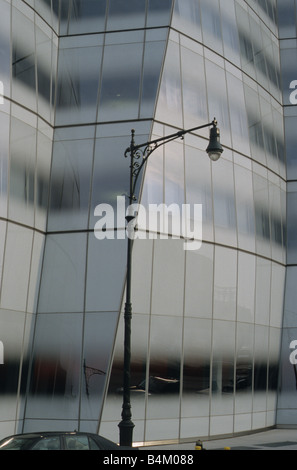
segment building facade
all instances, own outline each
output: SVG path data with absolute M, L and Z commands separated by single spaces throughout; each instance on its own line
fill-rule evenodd
M 261 429 L 280 424 L 297 424 L 290 345 L 296 331 L 294 278 L 296 267 L 294 214 L 295 182 L 294 127 L 296 111 L 291 100 L 294 93 L 296 41 L 295 0 L 25 0 L 0 0 L 1 106 L 0 258 L 1 262 L 0 335 L 4 360 L 0 367 L 0 435 L 33 430 L 83 430 L 97 432 L 117 441 L 122 401 L 123 339 L 127 241 L 120 203 L 129 190 L 129 162 L 124 156 L 133 127 L 137 144 L 218 119 L 224 153 L 218 162 L 211 162 L 205 153 L 209 129 L 198 131 L 160 147 L 150 156 L 139 189 L 138 200 L 146 210 L 152 204 L 178 207 L 202 205 L 202 243 L 198 250 L 185 249 L 185 237 L 163 236 L 139 230 L 133 245 L 131 395 L 134 442 L 192 439 Z M 113 208 L 114 225 L 102 226 L 95 237 L 95 227 L 106 208 Z

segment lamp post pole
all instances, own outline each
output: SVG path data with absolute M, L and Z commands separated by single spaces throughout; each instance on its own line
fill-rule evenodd
M 130 147 L 125 150 L 125 157 L 130 157 L 129 203 L 130 207 L 135 199 L 135 190 L 138 177 L 144 165 L 153 151 L 165 144 L 178 138 L 182 138 L 186 134 L 204 128 L 212 126 L 210 133 L 209 144 L 206 150 L 211 160 L 215 161 L 219 159 L 223 149 L 220 143 L 220 132 L 218 128 L 216 119 L 209 123 L 186 130 L 182 130 L 177 132 L 139 145 L 135 145 L 134 137 L 136 132 L 132 129 Z M 131 419 L 132 417 L 130 395 L 130 382 L 131 376 L 130 372 L 131 366 L 131 332 L 132 312 L 131 289 L 132 261 L 132 254 L 133 236 L 128 233 L 127 257 L 127 264 L 126 295 L 124 313 L 124 359 L 123 382 L 123 392 L 122 419 L 118 426 L 120 431 L 120 446 L 132 447 L 134 424 Z M 134 219 L 134 215 L 127 214 L 126 218 L 128 231 L 134 229 L 131 223 Z

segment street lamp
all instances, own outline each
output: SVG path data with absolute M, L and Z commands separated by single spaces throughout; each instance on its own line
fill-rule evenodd
M 134 137 L 135 132 L 132 128 L 130 147 L 125 150 L 125 157 L 130 156 L 130 175 L 129 202 L 131 206 L 136 199 L 134 195 L 138 177 L 144 165 L 151 154 L 155 150 L 159 147 L 178 138 L 182 138 L 186 134 L 204 128 L 212 126 L 210 130 L 209 143 L 206 151 L 209 157 L 213 161 L 217 161 L 224 150 L 220 143 L 220 132 L 218 128 L 216 118 L 210 123 L 186 130 L 182 130 L 177 132 L 139 145 L 135 145 Z M 120 431 L 120 445 L 125 446 L 132 447 L 134 425 L 131 419 L 132 415 L 131 411 L 130 394 L 130 374 L 131 352 L 131 325 L 132 313 L 131 290 L 132 258 L 132 237 L 128 235 L 127 261 L 126 298 L 124 312 L 124 359 L 123 382 L 123 394 L 122 419 L 118 426 Z M 135 216 L 128 214 L 126 220 L 128 224 L 133 220 Z

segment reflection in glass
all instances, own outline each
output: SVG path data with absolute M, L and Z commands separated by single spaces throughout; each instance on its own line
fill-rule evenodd
M 173 17 L 173 26 L 177 29 L 187 34 L 197 40 L 202 41 L 201 24 L 200 5 L 200 1 L 186 0 L 175 0 L 174 12 Z
M 148 0 L 148 7 L 147 22 L 146 26 L 148 27 L 164 26 L 169 24 L 172 4 L 172 0 L 162 0 L 160 3 L 160 0 Z
M 132 43 L 130 44 L 118 44 L 105 46 L 103 65 L 101 90 L 98 114 L 99 121 L 106 121 L 138 118 L 139 97 L 143 48 L 143 43 Z
M 140 28 L 144 27 L 145 20 L 145 16 L 146 0 L 129 0 L 129 3 L 125 0 L 109 0 L 109 5 L 107 26 L 107 30 L 114 30 L 125 29 Z
M 184 324 L 184 352 L 183 375 L 182 404 L 181 415 L 184 417 L 205 416 L 209 415 L 210 374 L 211 352 L 211 332 L 210 321 L 206 320 L 187 318 Z
M 35 182 L 36 144 L 36 129 L 15 118 L 12 118 L 11 125 L 11 129 L 10 144 L 11 148 L 10 169 L 10 198 L 9 213 L 12 219 L 28 224 L 33 225 L 34 219 Z
M 57 105 L 56 124 L 63 124 L 95 122 L 96 118 L 96 110 L 99 79 L 99 74 L 101 63 L 101 57 L 102 51 L 101 47 L 95 45 L 87 47 L 71 47 L 71 43 L 64 42 L 65 48 L 62 42 L 60 46 L 58 69 L 57 98 Z
M 87 228 L 91 172 L 93 156 L 93 140 L 83 139 L 85 140 L 72 140 L 59 142 L 55 142 L 53 149 L 53 159 L 51 175 L 50 202 L 48 225 L 48 230 L 77 229 Z
M 185 119 L 184 128 L 190 128 L 198 126 L 207 122 L 208 120 L 207 106 L 205 90 L 206 87 L 204 71 L 204 62 L 203 57 L 199 54 L 186 48 L 181 48 L 182 72 L 183 94 L 183 106 Z
M 236 356 L 235 385 L 236 394 L 235 397 L 235 409 L 236 413 L 251 412 L 252 408 L 252 390 L 253 368 L 253 359 L 254 337 L 254 324 L 248 324 L 237 322 L 236 341 L 237 341 Z
M 64 233 L 58 234 L 47 235 L 45 248 L 44 263 L 45 269 L 43 269 L 40 291 L 39 304 L 39 312 L 80 312 L 83 310 L 84 298 L 85 264 L 86 254 L 86 233 Z
M 212 378 L 211 414 L 212 415 L 222 415 L 233 414 L 234 370 L 235 332 L 235 322 L 228 322 L 216 320 L 213 323 L 213 339 Z
M 60 34 L 77 34 L 95 32 L 104 30 L 106 9 L 106 0 L 72 0 L 72 2 L 63 0 L 61 7 L 61 11 Z
M 166 56 L 160 91 L 159 93 L 158 104 L 156 112 L 156 119 L 162 122 L 166 122 L 179 127 L 182 127 L 182 116 L 181 111 L 182 107 L 181 88 L 180 62 L 179 45 L 173 41 L 169 41 Z
M 82 396 L 81 407 L 81 419 L 93 420 L 98 417 L 102 405 L 103 395 L 107 379 L 112 349 L 118 317 L 118 312 L 109 312 L 107 313 L 93 313 L 85 315 L 84 334 L 83 351 L 82 355 L 83 359 L 82 372 L 82 387 L 81 392 Z M 97 426 L 97 420 L 95 419 L 93 432 L 96 432 Z
M 30 384 L 30 394 L 28 398 L 27 409 L 27 415 L 29 418 L 72 419 L 78 419 L 81 364 L 81 358 L 80 356 L 82 341 L 81 333 L 82 329 L 82 314 L 58 314 L 56 315 L 48 314 L 38 316 L 36 327 L 31 377 Z
M 12 7 L 13 46 L 12 57 L 12 74 L 13 78 L 12 83 L 12 96 L 14 100 L 22 104 L 30 109 L 36 110 L 36 81 L 35 58 L 35 39 L 34 28 L 31 21 L 16 8 Z
M 143 69 L 142 88 L 140 118 L 148 117 L 152 117 L 153 115 L 156 100 L 161 68 L 162 64 L 165 47 L 165 41 L 155 41 L 150 42 L 148 40 L 145 44 L 143 63 Z
M 152 386 L 155 382 L 155 386 L 151 391 L 148 397 L 147 414 L 147 419 L 158 418 L 175 418 L 179 416 L 179 399 L 181 347 L 182 342 L 181 333 L 181 318 L 176 318 L 161 316 L 153 316 L 151 323 L 150 346 L 150 358 L 149 375 L 151 378 Z M 171 335 L 166 334 L 169 330 Z

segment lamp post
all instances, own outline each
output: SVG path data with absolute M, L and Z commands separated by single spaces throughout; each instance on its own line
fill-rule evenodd
M 135 200 L 135 190 L 138 177 L 144 165 L 153 151 L 159 147 L 178 138 L 182 138 L 186 134 L 204 128 L 212 126 L 210 130 L 209 144 L 206 150 L 211 160 L 215 161 L 219 159 L 223 149 L 220 143 L 220 132 L 218 128 L 216 118 L 210 123 L 186 130 L 182 130 L 177 132 L 139 145 L 135 145 L 134 137 L 136 132 L 132 129 L 130 146 L 125 150 L 125 157 L 130 156 L 130 171 L 129 202 L 130 206 Z M 123 394 L 122 419 L 118 426 L 120 431 L 120 445 L 125 446 L 132 447 L 134 425 L 131 419 L 132 418 L 130 398 L 130 375 L 131 353 L 131 327 L 132 313 L 131 290 L 132 258 L 132 245 L 133 241 L 131 236 L 128 236 L 127 257 L 127 267 L 126 296 L 124 312 L 124 359 L 123 382 Z M 127 214 L 126 219 L 128 225 L 134 218 L 134 216 Z

